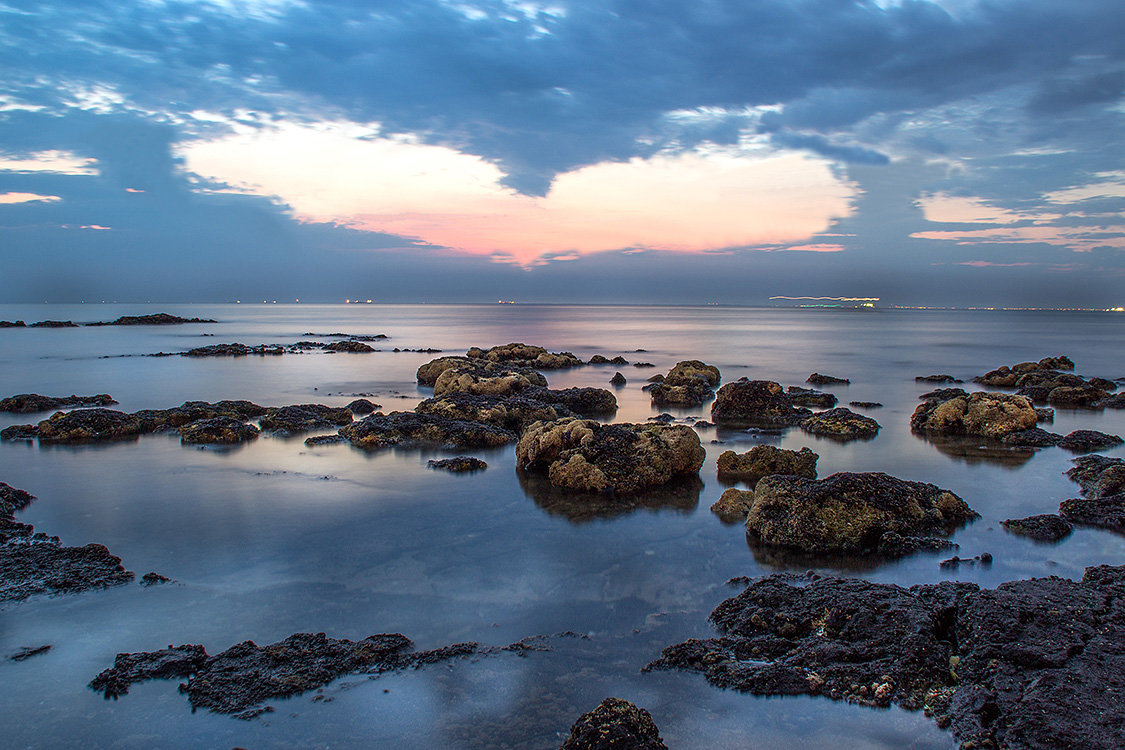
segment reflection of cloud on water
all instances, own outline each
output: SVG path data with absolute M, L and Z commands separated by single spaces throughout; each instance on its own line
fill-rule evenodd
M 640 509 L 655 511 L 666 509 L 689 513 L 697 507 L 704 484 L 696 475 L 672 481 L 661 487 L 637 493 L 612 495 L 596 493 L 582 493 L 563 490 L 551 484 L 547 476 L 519 470 L 518 475 L 521 488 L 538 506 L 549 514 L 563 516 L 575 523 L 624 516 Z

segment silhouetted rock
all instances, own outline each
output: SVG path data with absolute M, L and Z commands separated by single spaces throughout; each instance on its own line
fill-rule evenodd
M 20 662 L 38 655 L 44 654 L 50 651 L 52 647 L 49 643 L 35 647 L 24 647 L 9 655 L 7 659 L 11 661 Z
M 368 353 L 376 351 L 374 348 L 367 344 L 356 340 L 348 340 L 344 341 L 334 342 L 323 347 L 324 351 L 354 353 Z
M 89 326 L 126 326 L 149 325 L 170 325 L 196 323 L 218 323 L 214 319 L 185 318 L 165 313 L 158 313 L 137 316 L 122 316 L 113 321 L 90 323 Z
M 919 376 L 915 377 L 915 382 L 944 383 L 962 383 L 963 381 L 947 374 L 934 374 L 926 376 Z
M 626 385 L 627 381 L 625 377 L 620 372 L 616 372 L 614 376 L 610 380 L 611 384 L 618 387 Z
M 840 385 L 851 384 L 849 379 L 816 373 L 812 373 L 805 381 L 817 386 L 830 385 Z
M 465 421 L 421 413 L 399 411 L 384 415 L 377 413 L 342 428 L 339 433 L 357 447 L 367 450 L 376 450 L 394 446 L 407 447 L 438 446 L 462 449 L 498 447 L 516 439 L 514 432 L 486 423 Z
M 26 327 L 26 323 L 20 319 L 15 321 L 0 321 L 0 329 L 9 328 L 22 328 Z
M 72 321 L 43 320 L 32 324 L 27 327 L 36 328 L 76 328 L 79 326 Z
M 248 441 L 257 438 L 259 434 L 258 428 L 231 417 L 218 417 L 211 419 L 205 419 L 190 423 L 179 428 L 182 442 L 189 444 L 235 444 Z
M 71 407 L 103 407 L 119 403 L 107 394 L 84 396 L 51 397 L 38 394 L 19 394 L 0 400 L 0 412 L 23 413 L 33 413 Z
M 159 574 L 151 570 L 150 572 L 143 575 L 141 579 L 141 585 L 147 587 L 171 582 L 171 579 L 165 576 Z
M 516 448 L 517 465 L 525 470 L 545 472 L 553 485 L 574 491 L 628 493 L 662 485 L 683 474 L 696 474 L 703 462 L 705 454 L 697 434 L 687 425 L 627 424 L 604 425 L 590 420 L 570 418 L 533 424 L 521 436 Z
M 346 408 L 354 414 L 363 416 L 371 413 L 380 406 L 364 398 L 359 398 L 348 404 Z
M 903 536 L 935 536 L 947 533 L 977 516 L 958 495 L 931 484 L 903 480 L 881 473 L 857 473 L 841 472 L 821 480 L 788 475 L 772 475 L 762 478 L 755 487 L 754 498 L 746 523 L 748 532 L 765 544 L 793 548 L 812 553 L 882 553 L 880 543 L 885 534 L 893 533 Z
M 1121 647 L 1125 617 L 1125 567 L 1088 567 L 1080 583 L 1056 577 L 1007 582 L 990 591 L 969 583 L 949 582 L 904 588 L 857 579 L 779 574 L 749 582 L 744 592 L 719 604 L 709 617 L 722 637 L 687 641 L 669 648 L 645 670 L 671 668 L 700 672 L 714 685 L 761 695 L 818 695 L 867 705 L 886 706 L 893 702 L 912 710 L 922 708 L 967 748 L 1114 748 L 1120 746 L 1120 729 L 1125 723 L 1125 702 L 1120 699 L 1125 671 L 1125 651 Z
M 858 439 L 868 439 L 876 436 L 881 427 L 876 420 L 856 413 L 844 407 L 840 407 L 811 415 L 800 423 L 801 428 L 809 433 L 844 441 Z
M 1091 430 L 1077 430 L 1068 434 L 1057 442 L 1058 446 L 1071 451 L 1088 453 L 1108 449 L 1122 444 L 1123 440 L 1119 436 Z
M 235 342 L 228 344 L 218 344 L 195 348 L 183 353 L 183 356 L 200 358 L 219 357 L 239 357 L 252 355 L 263 356 L 278 356 L 285 353 L 284 347 L 277 345 L 266 345 L 250 346 Z
M 809 409 L 795 407 L 777 382 L 763 380 L 748 380 L 728 383 L 719 389 L 711 411 L 712 422 L 722 425 L 790 425 L 798 423 L 813 413 Z
M 649 712 L 625 700 L 611 697 L 605 699 L 596 708 L 580 717 L 573 725 L 569 735 L 559 750 L 667 750 Z
M 879 402 L 861 401 L 849 401 L 849 406 L 860 408 L 879 408 L 883 407 L 883 404 Z
M 594 365 L 611 364 L 620 366 L 629 364 L 629 362 L 623 357 L 619 355 L 614 357 L 611 359 L 607 358 L 602 355 L 594 355 L 586 364 Z
M 474 457 L 464 456 L 458 456 L 453 458 L 436 460 L 429 460 L 427 464 L 429 468 L 443 470 L 455 473 L 463 473 L 483 470 L 487 468 L 487 463 L 480 459 Z
M 789 474 L 815 479 L 817 475 L 816 467 L 819 456 L 807 447 L 795 451 L 767 445 L 756 445 L 746 453 L 738 454 L 734 451 L 725 451 L 719 457 L 717 463 L 718 475 L 722 478 L 746 481 L 753 484 L 764 476 L 772 474 Z
M 350 424 L 353 420 L 352 413 L 346 408 L 331 407 L 319 404 L 301 404 L 269 409 L 259 422 L 261 430 L 272 432 L 280 436 L 287 436 L 309 431 Z
M 1027 399 L 1021 396 L 993 393 L 977 392 L 963 395 L 957 394 L 950 398 L 944 398 L 940 395 L 926 400 L 918 406 L 911 418 L 911 429 L 916 432 L 929 432 L 953 435 L 972 435 L 1001 439 L 1005 435 L 1035 427 L 1038 421 L 1038 415 Z
M 1073 529 L 1072 525 L 1058 515 L 1050 514 L 1043 514 L 1020 519 L 1010 519 L 1002 521 L 1001 524 L 1008 532 L 1027 537 L 1039 542 L 1058 542 L 1070 534 Z

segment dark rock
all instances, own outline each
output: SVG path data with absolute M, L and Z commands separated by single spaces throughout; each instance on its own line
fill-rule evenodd
M 877 707 L 897 703 L 910 710 L 922 708 L 942 726 L 948 726 L 962 747 L 1059 748 L 1067 747 L 1112 748 L 1120 746 L 1120 727 L 1125 724 L 1125 702 L 1119 698 L 1125 686 L 1125 567 L 1090 567 L 1080 582 L 1051 577 L 1003 583 L 992 591 L 956 581 L 906 588 L 851 579 L 775 575 L 751 582 L 744 592 L 719 604 L 710 617 L 723 637 L 689 641 L 668 648 L 647 669 L 682 669 L 703 673 L 711 684 L 761 695 L 820 695 Z
M 43 320 L 32 324 L 28 327 L 35 328 L 75 328 L 79 326 L 72 321 Z
M 655 367 L 655 364 L 648 362 L 637 362 L 632 364 L 636 368 L 650 368 Z
M 1079 483 L 1086 497 L 1066 500 L 1060 504 L 1059 514 L 1070 523 L 1106 528 L 1119 533 L 1125 533 L 1125 460 L 1087 454 L 1072 460 L 1076 467 L 1067 472 L 1068 477 Z
M 1011 366 L 1003 366 L 984 375 L 973 378 L 974 382 L 989 386 L 1000 387 L 1014 387 L 1021 376 L 1029 372 L 1038 371 L 1073 370 L 1074 364 L 1068 357 L 1062 355 L 1055 357 L 1046 357 L 1037 362 L 1026 362 Z
M 649 712 L 625 700 L 611 697 L 605 699 L 596 708 L 580 717 L 573 725 L 568 737 L 559 750 L 667 750 Z
M 917 407 L 911 418 L 911 429 L 916 432 L 979 436 L 998 439 L 1010 433 L 1034 428 L 1038 421 L 1038 415 L 1025 397 L 1012 395 L 980 392 L 968 394 L 961 393 L 950 398 L 939 396 L 927 399 Z
M 358 341 L 376 341 L 385 340 L 390 337 L 385 334 L 363 335 L 338 332 L 322 334 L 307 332 L 302 335 L 307 337 L 330 338 L 346 338 Z
M 831 394 L 795 386 L 789 386 L 787 390 L 787 394 L 794 405 L 815 408 L 821 408 L 826 409 L 834 407 L 838 402 L 837 397 Z
M 817 386 L 830 385 L 834 385 L 838 384 L 843 385 L 850 384 L 850 379 L 842 378 L 816 373 L 812 373 L 805 381 Z
M 868 439 L 876 436 L 881 427 L 876 420 L 856 413 L 844 407 L 814 414 L 808 417 L 800 423 L 801 428 L 807 432 L 844 441 L 858 439 Z
M 560 405 L 581 416 L 608 416 L 614 414 L 617 409 L 617 401 L 615 395 L 610 391 L 602 388 L 584 387 L 576 387 L 564 389 L 551 389 L 535 387 L 527 390 L 524 395 L 542 402 L 554 405 Z
M 53 397 L 36 394 L 20 394 L 0 400 L 0 412 L 23 413 L 30 413 L 54 410 L 70 407 L 103 407 L 119 403 L 107 394 L 84 396 L 73 395 L 65 397 Z
M 1088 385 L 1070 386 L 1057 387 L 1049 391 L 1045 400 L 1055 406 L 1072 407 L 1083 407 L 1094 408 L 1094 404 L 1107 400 L 1108 394 L 1105 390 Z
M 958 545 L 946 539 L 929 536 L 903 536 L 894 532 L 890 532 L 883 535 L 880 540 L 877 551 L 878 555 L 887 558 L 896 558 L 914 554 L 918 552 L 938 552 L 957 548 Z
M 934 374 L 926 376 L 919 376 L 915 377 L 915 382 L 946 383 L 962 383 L 963 381 L 947 374 Z
M 301 404 L 269 409 L 259 422 L 261 429 L 283 436 L 287 436 L 312 430 L 325 429 L 352 423 L 353 419 L 352 413 L 346 408 L 331 407 L 319 404 Z
M 23 661 L 32 657 L 46 653 L 53 647 L 49 644 L 33 647 L 25 647 L 8 656 L 8 660 L 18 662 Z
M 879 402 L 861 401 L 849 401 L 849 406 L 860 408 L 879 408 L 883 407 L 883 404 Z
M 0 321 L 0 329 L 7 328 L 22 328 L 26 327 L 26 323 L 20 319 L 16 321 Z
M 12 487 L 4 482 L 0 482 L 0 519 L 6 518 L 10 519 L 14 514 L 28 506 L 36 497 L 24 490 Z
M 38 437 L 38 427 L 35 425 L 12 425 L 0 431 L 0 441 L 27 440 L 32 440 Z
M 618 387 L 626 385 L 627 381 L 625 377 L 620 372 L 616 372 L 614 376 L 610 380 L 611 384 Z
M 790 474 L 815 479 L 817 475 L 816 467 L 819 455 L 804 447 L 799 451 L 788 450 L 766 445 L 757 445 L 746 453 L 738 454 L 734 451 L 726 451 L 719 456 L 717 463 L 718 474 L 721 478 L 747 481 L 752 484 L 765 476 L 773 474 Z
M 1120 394 L 1111 397 L 1105 398 L 1095 402 L 1093 406 L 1097 408 L 1125 409 L 1125 394 Z
M 482 359 L 492 363 L 508 364 L 535 370 L 550 370 L 565 369 L 582 366 L 583 362 L 570 352 L 552 353 L 542 347 L 517 343 L 511 343 L 506 345 L 496 346 L 486 350 L 476 347 L 470 348 L 465 355 L 471 359 Z
M 42 442 L 75 443 L 124 439 L 134 437 L 148 430 L 137 416 L 118 411 L 101 408 L 75 410 L 67 413 L 59 412 L 37 424 L 38 439 Z
M 920 395 L 918 400 L 935 400 L 942 401 L 958 397 L 967 398 L 970 394 L 962 388 L 945 388 L 943 389 L 937 389 Z
M 171 579 L 155 572 L 150 572 L 143 575 L 141 579 L 141 584 L 146 587 L 171 582 Z
M 533 424 L 521 436 L 516 448 L 517 465 L 524 470 L 546 472 L 551 484 L 573 491 L 630 493 L 665 484 L 680 475 L 697 473 L 706 456 L 698 435 L 687 425 L 637 424 L 604 425 L 594 421 L 571 418 Z
M 620 366 L 629 364 L 629 362 L 623 357 L 619 355 L 611 359 L 606 358 L 602 355 L 594 355 L 588 362 L 587 364 L 594 365 L 611 364 Z
M 129 653 L 117 653 L 113 666 L 99 673 L 89 684 L 90 689 L 103 693 L 105 698 L 116 698 L 127 694 L 130 686 L 135 683 L 155 679 L 167 679 L 175 677 L 187 677 L 200 669 L 208 658 L 203 645 L 187 645 L 173 646 L 169 645 L 166 649 L 151 652 Z
M 1043 514 L 1020 519 L 1010 519 L 1002 521 L 1001 525 L 1009 532 L 1040 542 L 1058 542 L 1070 534 L 1073 528 L 1071 524 L 1057 515 L 1051 514 Z
M 667 380 L 646 387 L 650 395 L 652 404 L 659 407 L 668 406 L 674 406 L 688 408 L 700 406 L 707 401 L 714 398 L 715 394 L 711 387 L 702 379 L 697 379 L 691 382 L 683 382 L 677 385 L 669 385 Z
M 487 463 L 480 459 L 474 457 L 462 456 L 458 456 L 453 458 L 437 460 L 429 460 L 427 464 L 429 468 L 443 470 L 455 473 L 463 473 L 483 470 L 487 468 Z
M 697 429 L 703 429 L 712 428 L 716 426 L 714 424 L 706 420 L 698 420 L 692 425 Z
M 214 319 L 185 318 L 165 313 L 157 313 L 137 316 L 123 316 L 113 321 L 92 323 L 86 325 L 93 326 L 125 326 L 148 325 L 168 325 L 198 323 L 218 323 Z
M 486 423 L 465 421 L 421 413 L 399 411 L 384 415 L 378 413 L 343 427 L 339 433 L 355 446 L 367 450 L 377 450 L 389 447 L 409 447 L 438 446 L 461 449 L 499 447 L 516 439 L 514 432 Z
M 1008 433 L 1001 438 L 1001 442 L 1012 445 L 1031 447 L 1047 447 L 1058 445 L 1063 436 L 1035 427 L 1029 429 Z
M 363 416 L 371 413 L 380 406 L 366 399 L 361 398 L 355 400 L 348 404 L 346 408 L 354 414 Z
M 754 380 L 728 383 L 719 389 L 711 411 L 712 420 L 715 424 L 748 426 L 761 425 L 795 425 L 812 414 L 808 409 L 795 407 L 780 385 L 774 381 Z
M 1091 430 L 1077 430 L 1068 434 L 1057 443 L 1061 447 L 1071 451 L 1088 453 L 1108 449 L 1122 444 L 1123 440 L 1119 436 Z
M 986 567 L 990 566 L 993 561 L 993 557 L 990 553 L 986 552 L 971 558 L 962 558 L 957 556 L 941 561 L 938 566 L 944 569 L 957 569 L 963 565 L 967 567 L 976 567 L 978 564 Z
M 1112 495 L 1125 490 L 1125 460 L 1096 455 L 1085 455 L 1070 460 L 1076 466 L 1066 472 L 1068 478 L 1080 484 L 1083 493 L 1095 496 Z
M 285 354 L 285 348 L 279 345 L 266 345 L 250 346 L 235 342 L 230 344 L 218 344 L 195 348 L 185 352 L 183 356 L 203 358 L 210 357 L 238 357 L 252 355 L 265 356 L 270 355 L 274 356 Z
M 331 343 L 322 348 L 326 351 L 354 353 L 369 353 L 377 350 L 365 343 L 354 340 L 348 340 Z
M 539 400 L 526 393 L 510 396 L 495 396 L 464 393 L 451 393 L 424 400 L 415 409 L 415 413 L 450 419 L 486 423 L 517 433 L 535 421 L 548 421 L 575 414 L 560 403 L 551 403 Z
M 124 569 L 119 558 L 111 554 L 103 545 L 90 543 L 82 547 L 63 547 L 56 538 L 35 534 L 22 537 L 17 543 L 0 530 L 0 596 L 0 601 L 21 600 L 36 594 L 51 593 L 70 593 L 121 584 L 133 580 L 134 574 Z
M 243 421 L 266 414 L 267 408 L 246 400 L 225 400 L 213 403 L 200 401 L 188 401 L 176 407 L 154 410 L 142 410 L 132 414 L 141 421 L 143 432 L 151 432 L 164 428 L 176 429 L 201 420 L 225 418 Z
M 675 422 L 675 416 L 669 413 L 661 413 L 661 414 L 648 418 L 648 421 L 664 424 L 670 424 Z
M 183 443 L 190 444 L 235 444 L 248 441 L 257 438 L 259 434 L 258 428 L 231 417 L 217 417 L 212 419 L 206 419 L 190 423 L 179 428 L 179 432 Z
M 647 379 L 646 382 L 651 383 L 661 383 L 664 381 L 665 377 L 662 373 L 657 373 Z
M 1038 423 L 1053 423 L 1055 414 L 1054 409 L 1048 408 L 1034 408 L 1037 416 Z
M 308 446 L 315 446 L 341 444 L 351 442 L 345 437 L 338 434 L 333 434 L 329 435 L 324 435 L 309 437 L 303 442 Z
M 788 475 L 767 475 L 756 484 L 754 501 L 747 518 L 747 531 L 764 544 L 793 548 L 815 554 L 877 554 L 883 536 L 890 533 L 906 536 L 935 536 L 947 533 L 978 516 L 957 495 L 931 484 L 903 480 L 881 473 L 855 473 L 841 472 L 821 480 Z

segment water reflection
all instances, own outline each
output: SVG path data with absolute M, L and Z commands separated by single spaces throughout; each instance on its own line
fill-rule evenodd
M 986 463 L 994 464 L 1009 469 L 1016 469 L 1028 462 L 1036 453 L 1035 449 L 1004 444 L 996 440 L 980 437 L 931 433 L 915 435 L 921 440 L 932 445 L 940 452 L 961 462 L 971 465 Z
M 598 519 L 609 519 L 627 515 L 641 509 L 657 511 L 666 509 L 688 514 L 697 507 L 704 483 L 698 476 L 690 476 L 674 480 L 658 488 L 637 493 L 613 495 L 597 493 L 580 493 L 562 490 L 551 483 L 546 476 L 517 469 L 520 486 L 528 497 L 550 515 L 562 516 L 574 523 L 582 523 Z
M 875 554 L 869 555 L 839 554 L 814 554 L 799 550 L 767 544 L 761 541 L 754 534 L 746 533 L 746 543 L 756 562 L 766 567 L 778 570 L 795 570 L 826 569 L 838 571 L 855 572 L 871 571 L 893 562 L 898 559 Z

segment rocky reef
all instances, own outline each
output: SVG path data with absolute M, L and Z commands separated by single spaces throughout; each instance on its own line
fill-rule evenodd
M 690 640 L 670 647 L 646 669 L 678 669 L 702 673 L 713 685 L 761 695 L 819 695 L 875 707 L 895 703 L 912 710 L 924 709 L 941 727 L 948 727 L 964 748 L 1120 747 L 1120 727 L 1125 725 L 1125 650 L 1125 567 L 1089 567 L 1080 582 L 1052 577 L 1004 583 L 989 591 L 970 583 L 948 582 L 906 588 L 854 579 L 778 574 L 748 582 L 745 591 L 721 603 L 709 616 L 722 637 Z
M 118 404 L 109 394 L 102 394 L 87 396 L 74 395 L 62 397 L 54 397 L 37 394 L 19 394 L 0 400 L 0 412 L 19 413 L 33 413 L 68 408 L 103 407 Z
M 261 429 L 284 437 L 314 430 L 325 429 L 349 424 L 354 420 L 350 409 L 333 407 L 319 404 L 300 404 L 268 409 L 259 422 Z
M 569 735 L 559 750 L 667 750 L 650 713 L 628 701 L 618 698 L 610 697 L 603 700 L 597 707 L 581 716 L 572 726 Z

